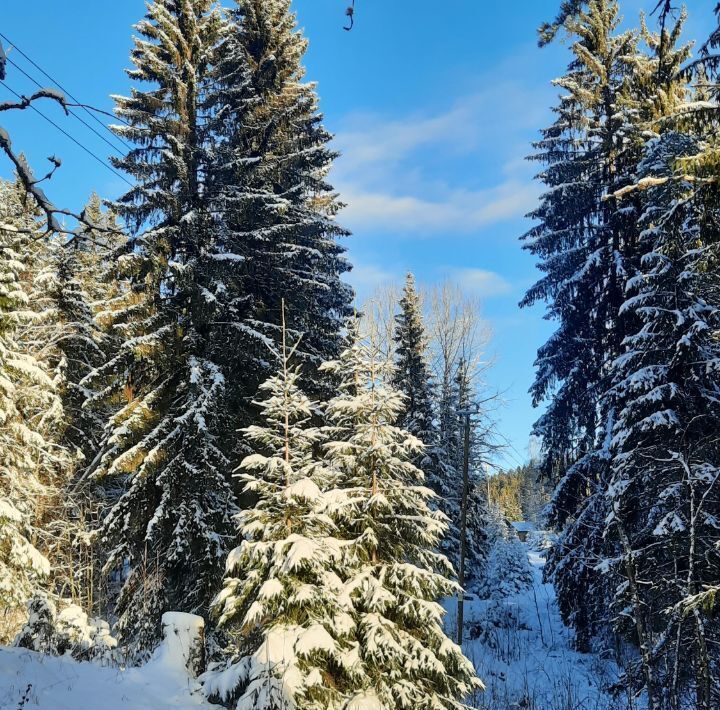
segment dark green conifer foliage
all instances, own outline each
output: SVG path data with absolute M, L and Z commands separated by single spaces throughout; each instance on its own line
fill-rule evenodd
M 395 317 L 396 323 L 394 336 L 396 351 L 393 386 L 405 396 L 403 407 L 398 423 L 417 437 L 429 448 L 435 446 L 437 438 L 433 411 L 434 393 L 433 378 L 427 359 L 427 337 L 423 321 L 421 299 L 416 289 L 413 275 L 408 273 L 400 304 L 400 313 Z M 419 462 L 426 475 L 430 475 L 428 468 L 430 462 Z M 432 456 L 433 452 L 428 450 L 427 455 Z
M 301 62 L 308 44 L 299 31 L 288 0 L 238 0 L 231 14 L 232 23 L 220 44 L 216 69 L 217 85 L 209 101 L 214 110 L 213 127 L 218 136 L 217 153 L 210 175 L 213 209 L 220 221 L 226 270 L 232 270 L 232 287 L 221 301 L 227 341 L 227 356 L 233 369 L 245 373 L 241 388 L 232 394 L 237 407 L 248 416 L 247 405 L 260 383 L 272 374 L 268 346 L 279 341 L 282 300 L 286 302 L 286 323 L 290 337 L 303 336 L 296 354 L 310 395 L 324 399 L 331 393 L 318 368 L 322 361 L 336 357 L 341 346 L 340 335 L 345 318 L 350 314 L 351 290 L 339 278 L 349 267 L 338 239 L 348 234 L 334 219 L 340 203 L 325 178 L 336 155 L 328 146 L 331 137 L 322 124 L 314 85 L 303 81 L 304 71 Z
M 103 384 L 95 399 L 121 405 L 108 423 L 101 456 L 92 471 L 96 477 L 119 477 L 126 489 L 104 520 L 103 545 L 109 550 L 106 571 L 118 570 L 125 580 L 117 602 L 122 640 L 141 658 L 158 642 L 160 615 L 166 610 L 206 613 L 219 583 L 232 528 L 229 520 L 235 509 L 228 481 L 231 464 L 222 450 L 222 438 L 229 422 L 224 404 L 226 377 L 216 357 L 222 346 L 214 336 L 215 306 L 213 292 L 224 288 L 216 279 L 217 250 L 213 222 L 204 196 L 208 157 L 203 107 L 208 88 L 211 63 L 222 21 L 210 0 L 158 0 L 149 5 L 147 17 L 138 24 L 129 77 L 137 83 L 130 97 L 116 97 L 118 114 L 128 123 L 116 131 L 137 146 L 115 164 L 135 177 L 138 184 L 119 200 L 114 209 L 136 232 L 118 263 L 119 270 L 131 280 L 131 289 L 111 316 L 114 330 L 123 337 L 115 357 L 94 372 L 94 380 Z
M 720 577 L 719 536 L 716 521 L 720 515 L 720 448 L 717 435 L 720 424 L 718 365 L 720 351 L 715 334 L 720 327 L 719 287 L 715 265 L 717 258 L 717 231 L 689 182 L 674 177 L 675 164 L 684 157 L 698 154 L 698 143 L 692 136 L 669 132 L 649 143 L 645 160 L 640 165 L 639 178 L 658 181 L 644 196 L 641 244 L 644 253 L 637 273 L 628 282 L 624 310 L 634 312 L 639 329 L 625 338 L 624 351 L 613 365 L 613 381 L 612 476 L 605 495 L 610 509 L 603 536 L 611 546 L 605 566 L 624 581 L 614 590 L 614 629 L 640 642 L 640 661 L 629 669 L 630 682 L 650 692 L 655 708 L 681 700 L 689 687 L 695 686 L 695 707 L 710 710 L 712 678 L 717 678 L 719 657 L 710 640 L 718 634 L 718 623 L 699 606 L 684 606 Z
M 619 351 L 626 325 L 620 314 L 624 283 L 636 259 L 637 205 L 630 199 L 619 210 L 613 194 L 632 183 L 640 150 L 634 140 L 638 112 L 628 104 L 628 86 L 638 41 L 634 33 L 617 34 L 619 11 L 615 0 L 591 0 L 586 10 L 566 20 L 565 28 L 574 39 L 571 48 L 574 56 L 566 75 L 555 83 L 565 91 L 556 109 L 556 123 L 544 132 L 534 159 L 546 165 L 539 177 L 550 189 L 530 216 L 539 222 L 525 235 L 526 249 L 540 258 L 539 267 L 546 275 L 528 291 L 521 305 L 526 306 L 541 300 L 548 304 L 547 317 L 558 322 L 558 329 L 538 351 L 536 378 L 531 390 L 535 404 L 547 399 L 549 407 L 534 427 L 543 445 L 543 474 L 558 482 L 550 507 L 550 521 L 566 529 L 548 568 L 554 573 L 562 614 L 577 628 L 580 645 L 587 643 L 605 609 L 608 582 L 586 561 L 599 553 L 603 544 L 600 531 L 606 513 L 600 492 L 608 475 L 605 390 L 608 367 Z

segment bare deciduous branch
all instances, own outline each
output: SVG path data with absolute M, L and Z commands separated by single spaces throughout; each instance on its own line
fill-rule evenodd
M 41 182 L 51 179 L 56 171 L 61 165 L 61 161 L 53 155 L 48 158 L 52 165 L 51 169 L 42 178 L 37 179 L 31 167 L 23 155 L 15 152 L 9 132 L 0 126 L 0 149 L 14 166 L 20 183 L 26 192 L 31 196 L 45 216 L 46 222 L 45 235 L 52 233 L 77 235 L 77 230 L 63 227 L 58 220 L 58 216 L 67 216 L 87 228 L 101 232 L 118 232 L 102 226 L 96 225 L 88 218 L 84 210 L 79 214 L 55 206 L 39 186 Z M 55 102 L 61 106 L 66 115 L 69 115 L 69 105 L 64 94 L 52 88 L 43 88 L 28 96 L 20 96 L 18 101 L 0 102 L 0 112 L 15 110 L 25 110 L 32 107 L 34 102 L 45 99 Z M 0 82 L 6 78 L 6 54 L 0 42 Z M 22 232 L 15 228 L 9 231 Z M 4 229 L 8 225 L 0 225 Z

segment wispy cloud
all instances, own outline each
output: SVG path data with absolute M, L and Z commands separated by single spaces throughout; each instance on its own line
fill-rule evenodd
M 469 191 L 460 189 L 447 191 L 441 199 L 431 199 L 413 195 L 397 195 L 370 190 L 363 190 L 361 186 L 351 185 L 344 187 L 342 194 L 348 205 L 343 214 L 343 220 L 356 229 L 371 227 L 419 233 L 465 233 L 501 221 L 522 216 L 527 213 L 536 202 L 538 191 L 534 184 L 512 179 L 486 190 Z
M 539 91 L 514 82 L 496 82 L 489 89 L 467 95 L 444 110 L 431 114 L 396 117 L 365 114 L 348 117 L 337 134 L 336 143 L 342 153 L 332 177 L 348 206 L 341 219 L 352 228 L 382 228 L 399 232 L 426 233 L 464 233 L 498 222 L 523 216 L 535 203 L 538 191 L 531 178 L 532 170 L 522 159 L 527 150 L 527 134 L 542 122 L 543 102 L 535 100 Z M 484 184 L 470 188 L 466 185 L 478 185 L 477 177 L 482 175 Z
M 513 285 L 501 275 L 492 271 L 473 268 L 463 268 L 461 269 L 453 269 L 450 274 L 456 282 L 466 291 L 475 295 L 481 298 L 489 298 L 506 295 L 512 293 L 515 289 Z
M 500 274 L 494 271 L 476 268 L 446 268 L 438 267 L 433 272 L 433 278 L 438 281 L 449 279 L 466 293 L 484 300 L 492 298 L 507 296 L 518 291 L 519 285 L 508 280 Z M 361 303 L 380 288 L 393 286 L 399 288 L 405 275 L 404 271 L 388 269 L 371 263 L 358 263 L 347 276 L 347 280 L 354 288 Z

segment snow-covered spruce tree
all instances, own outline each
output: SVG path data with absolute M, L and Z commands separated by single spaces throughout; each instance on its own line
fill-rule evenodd
M 519 593 L 532 586 L 533 577 L 527 554 L 527 550 L 508 523 L 507 519 L 497 505 L 491 503 L 485 511 L 484 520 L 485 525 L 484 529 L 487 536 L 487 552 L 478 570 L 476 591 L 483 598 L 499 600 Z
M 470 591 L 475 591 L 481 580 L 480 575 L 492 541 L 488 528 L 488 505 L 483 467 L 486 460 L 492 434 L 492 424 L 478 405 L 469 361 L 462 356 L 458 364 L 452 392 L 452 428 L 449 439 L 449 446 L 442 451 L 443 457 L 440 469 L 443 473 L 443 490 L 440 509 L 450 518 L 449 533 L 443 541 L 443 548 L 458 572 L 461 537 L 460 526 L 464 483 L 465 433 L 466 411 L 474 412 L 470 417 L 465 559 L 464 564 L 464 585 Z
M 86 407 L 93 393 L 86 384 L 89 374 L 108 359 L 111 350 L 109 336 L 93 315 L 125 287 L 123 283 L 104 277 L 109 270 L 109 251 L 125 240 L 111 213 L 102 210 L 99 198 L 93 194 L 83 213 L 90 224 L 98 225 L 96 230 L 85 224 L 68 240 L 63 234 L 33 240 L 24 247 L 20 281 L 28 302 L 27 318 L 16 334 L 19 348 L 41 360 L 55 386 L 62 412 L 48 430 L 48 438 L 55 444 L 57 485 L 43 503 L 42 530 L 46 541 L 44 551 L 51 561 L 52 578 L 49 584 L 55 594 L 69 598 L 91 611 L 94 604 L 97 551 L 92 549 L 90 532 L 96 525 L 100 500 L 92 488 L 81 484 L 85 469 L 97 452 L 105 421 L 104 412 Z
M 61 408 L 50 436 L 52 442 L 61 445 L 65 451 L 62 474 L 56 476 L 56 485 L 49 488 L 42 504 L 42 518 L 38 521 L 44 538 L 43 551 L 51 562 L 52 572 L 47 588 L 57 595 L 78 598 L 76 554 L 79 549 L 75 544 L 78 540 L 75 531 L 77 520 L 68 491 L 74 477 L 97 442 L 91 435 L 99 433 L 97 420 L 93 431 L 89 425 L 84 432 L 80 430 L 81 422 L 87 423 L 92 418 L 81 408 L 85 398 L 77 385 L 83 375 L 73 378 L 81 361 L 94 358 L 95 364 L 99 364 L 101 353 L 90 333 L 93 328 L 92 316 L 84 300 L 78 281 L 69 274 L 69 249 L 64 236 L 47 236 L 26 246 L 23 258 L 25 265 L 22 281 L 28 300 L 28 308 L 32 315 L 18 332 L 17 345 L 22 351 L 42 360 L 46 371 L 52 379 Z
M 3 617 L 0 640 L 7 642 L 17 630 L 16 625 L 21 622 L 24 606 L 31 596 L 48 584 L 50 564 L 45 554 L 48 541 L 42 530 L 45 512 L 66 470 L 65 450 L 54 444 L 53 435 L 62 423 L 62 405 L 57 395 L 50 365 L 43 359 L 40 347 L 33 351 L 20 346 L 19 339 L 36 321 L 40 314 L 33 313 L 27 291 L 28 271 L 25 260 L 32 249 L 35 231 L 39 230 L 34 213 L 27 211 L 19 185 L 2 181 L 0 185 L 0 327 L 0 611 Z
M 435 451 L 431 451 L 433 465 L 428 472 L 427 484 L 436 495 L 434 504 L 445 514 L 448 524 L 441 541 L 441 549 L 457 571 L 460 551 L 460 539 L 459 526 L 463 488 L 463 462 L 464 420 L 457 412 L 462 408 L 460 397 L 469 396 L 469 390 L 464 390 L 467 367 L 463 358 L 454 365 L 455 376 L 448 382 L 441 384 L 437 405 L 439 418 Z M 473 449 L 471 437 L 471 450 Z
M 52 447 L 52 466 L 38 469 L 47 485 L 38 506 L 36 544 L 50 561 L 51 573 L 44 587 L 51 593 L 86 605 L 90 596 L 88 581 L 89 538 L 84 533 L 76 498 L 71 492 L 75 477 L 79 474 L 88 455 L 94 453 L 100 433 L 100 420 L 82 408 L 88 396 L 79 383 L 90 369 L 101 362 L 103 354 L 98 345 L 99 332 L 93 322 L 86 292 L 80 278 L 80 265 L 75 256 L 77 242 L 62 235 L 45 235 L 41 238 L 37 216 L 27 212 L 26 200 L 16 196 L 16 211 L 24 216 L 26 229 L 35 226 L 35 235 L 25 240 L 22 251 L 20 283 L 27 300 L 25 316 L 16 329 L 16 343 L 20 351 L 33 357 L 52 380 L 53 391 L 58 397 L 56 409 L 46 412 L 45 438 Z
M 395 348 L 395 367 L 392 385 L 405 396 L 398 424 L 418 438 L 428 447 L 435 443 L 433 378 L 427 359 L 427 337 L 423 321 L 421 299 L 416 289 L 414 275 L 408 272 L 402 296 L 399 303 L 400 311 L 395 317 L 396 325 L 394 334 Z
M 603 196 L 623 185 L 617 158 L 625 127 L 618 109 L 623 82 L 631 71 L 627 59 L 635 54 L 636 37 L 628 33 L 613 36 L 619 21 L 617 3 L 612 0 L 593 0 L 579 17 L 568 21 L 567 31 L 573 36 L 573 59 L 565 76 L 555 82 L 564 92 L 556 109 L 556 122 L 544 132 L 533 159 L 546 165 L 538 177 L 550 188 L 531 217 L 540 222 L 524 236 L 526 249 L 541 259 L 539 266 L 546 275 L 528 291 L 521 305 L 529 305 L 544 299 L 548 304 L 548 316 L 560 322 L 558 329 L 538 352 L 536 379 L 531 392 L 536 403 L 553 395 L 546 414 L 536 423 L 536 431 L 543 444 L 545 474 L 556 477 L 566 475 L 556 495 L 556 520 L 560 524 L 577 513 L 585 496 L 585 472 L 572 465 L 594 449 L 597 426 L 597 405 L 605 355 L 605 340 L 617 327 L 617 315 L 607 300 L 621 301 L 622 275 L 611 270 L 620 268 L 627 257 L 621 250 L 622 229 L 613 222 L 613 207 L 603 202 Z
M 581 648 L 608 625 L 608 604 L 616 581 L 596 570 L 593 560 L 609 555 L 602 532 L 608 511 L 604 491 L 609 477 L 612 401 L 606 396 L 611 364 L 621 351 L 624 334 L 633 331 L 632 314 L 622 310 L 625 280 L 634 273 L 639 256 L 637 250 L 640 203 L 638 194 L 630 191 L 620 205 L 616 195 L 635 183 L 637 165 L 642 155 L 644 130 L 661 125 L 656 120 L 671 110 L 673 94 L 664 84 L 659 87 L 650 81 L 652 60 L 639 52 L 636 33 L 615 34 L 619 19 L 617 3 L 612 0 L 591 0 L 586 9 L 568 19 L 565 28 L 574 39 L 572 49 L 574 56 L 567 75 L 555 83 L 568 92 L 560 98 L 555 125 L 545 131 L 534 158 L 546 164 L 540 177 L 550 189 L 531 216 L 540 221 L 525 237 L 527 250 L 540 257 L 545 276 L 527 293 L 522 306 L 545 300 L 548 304 L 548 317 L 559 322 L 558 329 L 538 352 L 536 380 L 531 391 L 536 403 L 549 399 L 548 411 L 536 422 L 535 431 L 543 446 L 542 474 L 558 482 L 550 504 L 550 522 L 565 529 L 545 568 L 554 578 L 563 617 L 575 627 Z M 656 100 L 664 92 L 668 102 Z
M 126 282 L 114 278 L 114 253 L 126 240 L 112 213 L 103 209 L 99 197 L 93 193 L 83 212 L 89 224 L 82 226 L 70 240 L 53 239 L 45 266 L 44 297 L 52 306 L 56 318 L 48 327 L 64 414 L 61 442 L 73 456 L 72 472 L 57 501 L 56 514 L 51 528 L 55 542 L 53 552 L 55 566 L 63 570 L 63 577 L 56 581 L 56 591 L 91 613 L 105 610 L 101 571 L 102 551 L 93 544 L 93 533 L 108 501 L 102 487 L 84 475 L 96 459 L 108 415 L 117 407 L 91 406 L 97 391 L 90 386 L 93 371 L 115 355 L 117 340 L 96 315 L 108 308 L 126 288 Z
M 13 641 L 14 646 L 28 649 L 45 654 L 57 654 L 55 639 L 57 619 L 57 610 L 53 600 L 43 593 L 35 593 L 28 602 L 27 620 Z
M 88 459 L 96 452 L 104 423 L 97 413 L 85 406 L 90 394 L 84 382 L 89 373 L 108 359 L 110 354 L 107 335 L 101 325 L 96 321 L 95 314 L 124 284 L 105 278 L 113 252 L 125 239 L 111 212 L 102 209 L 99 197 L 93 193 L 83 211 L 84 217 L 98 229 L 84 224 L 68 239 L 63 236 L 44 241 L 35 258 L 36 284 L 33 300 L 45 304 L 52 310 L 53 318 L 46 324 L 47 340 L 53 351 L 65 416 L 63 443 L 73 451 Z
M 615 540 L 620 554 L 607 561 L 624 580 L 615 594 L 616 627 L 639 640 L 642 661 L 630 681 L 647 689 L 653 707 L 680 706 L 687 702 L 687 686 L 695 688 L 694 707 L 707 710 L 713 705 L 711 696 L 712 678 L 717 678 L 719 656 L 710 639 L 718 633 L 718 624 L 697 608 L 683 615 L 682 604 L 716 580 L 720 571 L 718 516 L 720 512 L 720 381 L 718 377 L 720 312 L 715 217 L 706 213 L 707 203 L 694 195 L 692 184 L 674 176 L 675 165 L 684 157 L 698 154 L 698 142 L 689 136 L 670 132 L 650 142 L 638 174 L 641 184 L 650 184 L 644 195 L 645 210 L 641 220 L 643 257 L 639 271 L 628 283 L 628 297 L 622 309 L 634 312 L 640 327 L 625 339 L 625 352 L 615 361 L 613 395 L 617 408 L 612 441 L 612 478 L 606 494 L 609 508 L 606 536 Z
M 457 566 L 459 551 L 459 536 L 457 524 L 460 516 L 460 505 L 463 482 L 461 451 L 457 447 L 458 442 L 462 441 L 461 429 L 462 423 L 457 414 L 458 404 L 454 384 L 452 380 L 440 384 L 438 403 L 437 469 L 433 469 L 427 483 L 437 496 L 437 504 L 448 518 L 448 526 L 441 542 L 441 548 L 455 566 Z
M 222 225 L 223 266 L 233 287 L 225 294 L 215 294 L 222 303 L 228 361 L 233 370 L 245 373 L 240 387 L 232 393 L 234 407 L 251 419 L 247 404 L 260 383 L 273 373 L 267 358 L 267 343 L 279 341 L 282 299 L 287 303 L 286 322 L 290 334 L 304 334 L 296 355 L 304 373 L 306 388 L 311 396 L 326 399 L 332 390 L 318 373 L 319 363 L 339 355 L 343 322 L 350 313 L 352 291 L 339 277 L 350 268 L 338 239 L 348 234 L 334 219 L 340 203 L 325 178 L 336 155 L 328 146 L 331 136 L 323 126 L 314 85 L 303 81 L 305 71 L 301 63 L 307 44 L 297 27 L 290 0 L 238 0 L 231 14 L 232 22 L 217 50 L 215 92 L 207 99 L 213 108 L 213 130 L 216 135 L 216 154 L 209 177 L 214 211 Z
M 327 404 L 330 428 L 326 463 L 337 473 L 338 489 L 330 493 L 328 511 L 337 525 L 338 535 L 351 544 L 352 555 L 346 560 L 345 588 L 352 604 L 358 673 L 354 678 L 345 709 L 463 708 L 462 700 L 482 685 L 460 648 L 444 635 L 442 623 L 444 612 L 437 600 L 457 593 L 458 587 L 447 578 L 453 572 L 448 560 L 436 550 L 447 524 L 444 515 L 429 508 L 434 493 L 423 485 L 423 473 L 411 462 L 422 449 L 421 441 L 395 424 L 403 408 L 403 397 L 389 384 L 393 376 L 392 364 L 381 359 L 376 343 L 362 341 L 357 332 L 339 359 L 324 366 L 340 380 L 340 393 Z
M 131 291 L 123 298 L 125 306 L 112 308 L 113 330 L 123 337 L 116 354 L 92 374 L 91 386 L 103 385 L 93 401 L 121 406 L 108 422 L 100 456 L 91 470 L 95 478 L 120 480 L 127 488 L 104 520 L 102 544 L 109 552 L 105 570 L 121 574 L 124 582 L 116 604 L 121 642 L 130 658 L 141 659 L 159 642 L 161 613 L 170 610 L 206 614 L 221 581 L 222 566 L 232 531 L 233 497 L 228 481 L 231 466 L 220 446 L 232 420 L 225 405 L 226 376 L 217 362 L 223 344 L 214 339 L 215 303 L 212 293 L 224 286 L 216 280 L 214 230 L 202 187 L 207 164 L 201 112 L 221 19 L 210 0 L 158 0 L 148 5 L 146 18 L 138 24 L 129 77 L 143 86 L 134 87 L 130 97 L 116 97 L 118 115 L 127 123 L 115 130 L 137 146 L 114 164 L 136 178 L 138 184 L 114 205 L 115 210 L 136 233 L 119 260 L 119 268 L 131 279 Z
M 85 228 L 80 232 L 74 255 L 78 262 L 77 277 L 93 317 L 93 334 L 101 351 L 101 365 L 114 361 L 127 337 L 133 322 L 141 317 L 146 297 L 139 281 L 138 262 L 128 257 L 128 238 L 112 209 L 103 209 L 100 199 L 93 193 L 84 209 L 89 221 L 100 229 Z M 97 378 L 96 368 L 86 374 L 77 385 L 85 392 L 86 398 L 83 408 L 99 422 L 102 431 L 96 438 L 100 443 L 108 419 L 118 411 L 127 397 L 115 398 L 103 396 L 103 391 L 112 378 Z M 98 484 L 90 478 L 95 462 L 94 457 L 88 460 L 81 473 L 83 486 L 88 488 Z M 100 448 L 99 443 L 95 451 L 96 457 Z
M 395 317 L 396 324 L 394 333 L 395 363 L 392 386 L 404 396 L 402 409 L 396 425 L 416 436 L 425 446 L 412 462 L 424 472 L 427 485 L 437 494 L 436 505 L 449 519 L 448 529 L 441 546 L 457 570 L 459 553 L 459 538 L 458 525 L 462 492 L 462 421 L 457 414 L 469 395 L 469 386 L 461 392 L 457 377 L 463 378 L 464 388 L 467 367 L 461 359 L 453 389 L 448 394 L 447 401 L 439 404 L 446 409 L 444 440 L 440 435 L 435 417 L 436 392 L 432 373 L 427 360 L 428 343 L 423 318 L 421 300 L 412 274 L 408 274 L 399 304 L 400 312 Z M 482 547 L 467 546 L 471 555 L 482 552 Z M 477 541 L 482 540 L 482 532 L 477 528 Z
M 484 479 L 475 472 L 470 478 L 467 505 L 466 528 L 465 590 L 471 593 L 477 593 L 482 580 L 482 571 L 491 548 L 492 540 L 488 526 L 487 488 Z
M 343 544 L 336 537 L 333 522 L 323 511 L 323 492 L 329 488 L 330 470 L 316 462 L 314 455 L 323 433 L 311 424 L 315 405 L 300 391 L 300 370 L 291 363 L 292 354 L 283 349 L 280 355 L 280 372 L 260 386 L 261 421 L 242 432 L 257 452 L 243 459 L 240 469 L 245 492 L 254 497 L 257 503 L 236 516 L 243 541 L 227 558 L 225 585 L 213 604 L 221 625 L 231 640 L 233 657 L 225 667 L 205 674 L 205 693 L 243 709 L 302 708 L 321 710 L 343 709 L 347 685 L 363 676 L 352 640 L 355 629 L 350 602 L 343 585 Z
M 55 249 L 53 268 L 54 272 L 49 291 L 57 316 L 55 344 L 60 360 L 58 364 L 61 393 L 64 411 L 64 442 L 73 451 L 82 452 L 82 459 L 91 460 L 98 446 L 103 424 L 99 417 L 90 409 L 84 406 L 89 398 L 89 392 L 81 383 L 89 373 L 104 362 L 105 356 L 102 346 L 102 334 L 95 321 L 92 310 L 92 297 L 86 290 L 87 281 L 96 277 L 92 274 L 84 273 L 79 241 L 74 241 L 67 245 L 60 245 Z

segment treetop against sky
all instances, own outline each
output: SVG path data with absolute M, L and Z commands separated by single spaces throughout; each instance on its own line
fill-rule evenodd
M 512 445 L 507 462 L 514 463 L 527 456 L 528 432 L 536 416 L 527 393 L 537 348 L 552 328 L 540 318 L 540 308 L 519 310 L 516 305 L 537 274 L 531 255 L 521 251 L 516 238 L 529 226 L 524 216 L 534 205 L 541 188 L 532 179 L 536 167 L 524 161 L 539 128 L 552 122 L 549 109 L 557 92 L 549 82 L 563 73 L 569 55 L 560 42 L 542 50 L 537 48 L 537 27 L 556 14 L 556 2 L 479 3 L 474 0 L 457 0 L 445 9 L 430 1 L 358 2 L 353 32 L 343 32 L 345 3 L 335 0 L 296 0 L 295 9 L 311 44 L 307 56 L 308 79 L 317 83 L 327 127 L 336 134 L 335 145 L 342 153 L 331 178 L 347 205 L 339 220 L 355 234 L 347 242 L 354 270 L 348 277 L 362 301 L 379 283 L 401 280 L 410 269 L 421 283 L 449 278 L 483 299 L 484 314 L 494 332 L 491 385 L 505 394 L 506 405 L 500 414 L 500 429 Z M 112 111 L 110 95 L 127 93 L 131 27 L 145 12 L 142 0 L 99 4 L 83 0 L 67 4 L 38 0 L 30 5 L 14 3 L 4 10 L 0 31 L 51 75 L 83 102 Z M 78 211 L 93 190 L 112 199 L 128 186 L 31 111 L 3 118 L 3 126 L 11 131 L 16 148 L 25 152 L 40 174 L 49 155 L 57 154 L 64 163 L 46 190 L 59 205 Z M 64 117 L 59 106 L 45 105 L 40 109 L 103 158 L 113 153 L 109 145 L 73 119 Z M 713 25 L 714 0 L 692 2 L 685 36 L 705 39 Z M 6 84 L 23 95 L 38 87 L 11 65 Z M 636 24 L 640 9 L 652 10 L 644 0 L 623 2 L 624 24 Z M 9 57 L 45 85 L 50 82 L 12 48 Z M 0 86 L 0 101 L 13 98 L 6 88 Z M 1 175 L 9 176 L 11 168 L 3 163 Z

